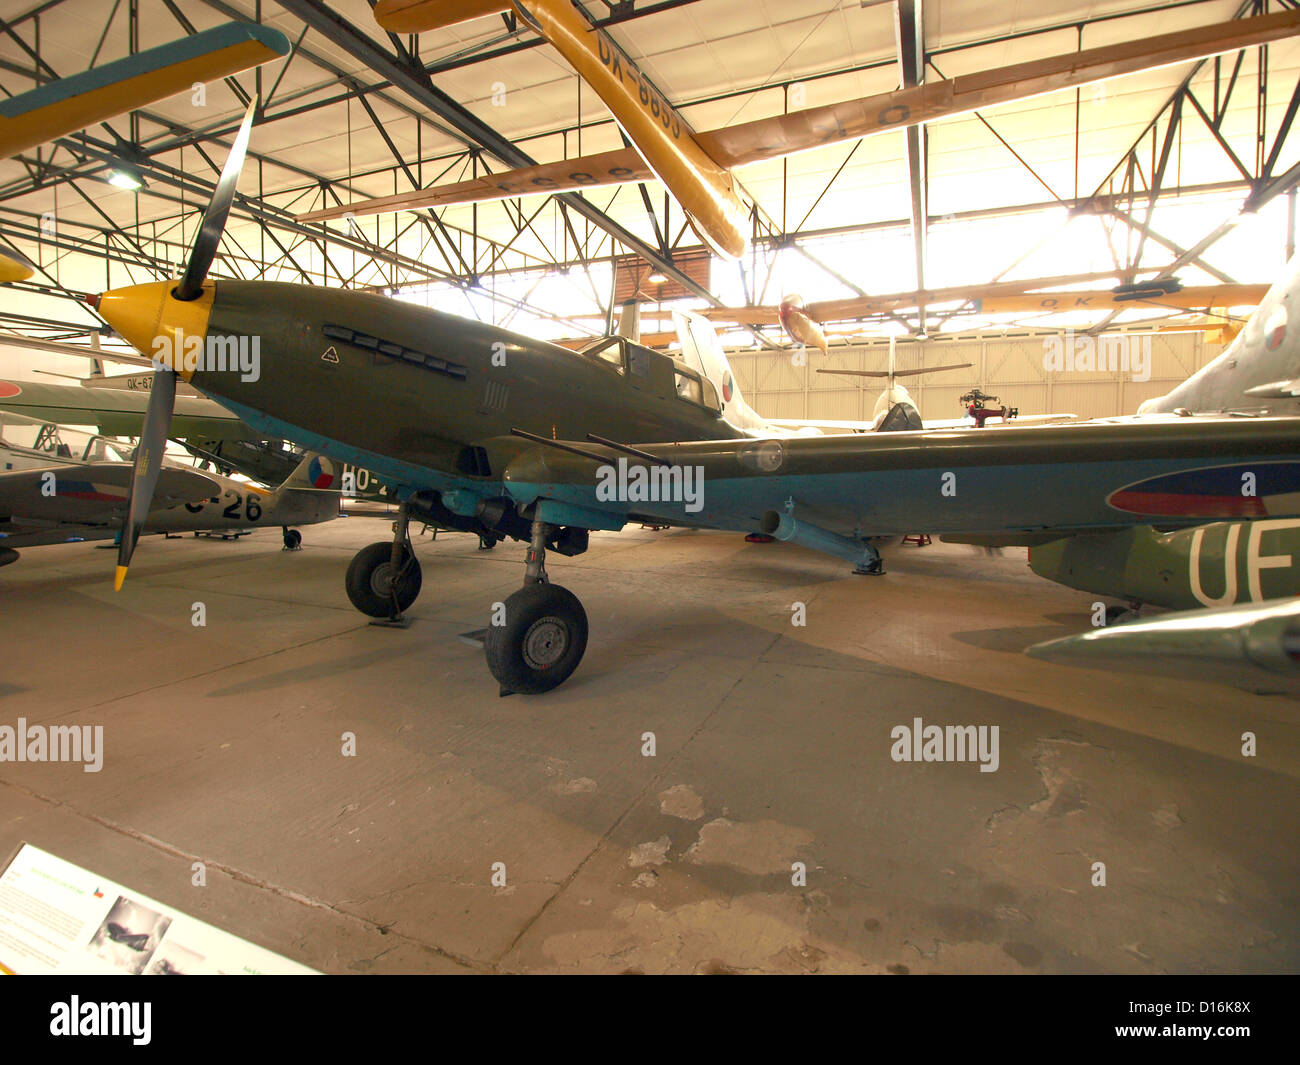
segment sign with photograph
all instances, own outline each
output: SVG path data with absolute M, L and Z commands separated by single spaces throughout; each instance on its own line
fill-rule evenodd
M 23 845 L 0 877 L 0 972 L 11 974 L 157 975 L 272 974 L 307 974 L 315 971 L 200 921 L 119 884 L 104 879 L 27 843 Z

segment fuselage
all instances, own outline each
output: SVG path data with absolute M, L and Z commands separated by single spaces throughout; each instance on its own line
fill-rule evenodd
M 181 374 L 263 432 L 288 437 L 345 462 L 358 462 L 399 481 L 403 470 L 418 468 L 471 479 L 500 477 L 481 445 L 493 441 L 510 441 L 513 427 L 557 440 L 583 440 L 589 433 L 629 444 L 736 438 L 745 434 L 723 417 L 715 388 L 703 375 L 679 361 L 621 338 L 610 338 L 600 351 L 576 352 L 485 323 L 372 294 L 272 282 L 219 281 L 210 286 L 210 306 L 181 327 L 188 343 L 201 330 L 203 354 Z M 158 355 L 160 342 L 176 336 L 158 325 L 158 312 L 120 314 L 125 301 L 161 302 L 164 310 L 175 304 L 161 283 L 106 293 L 100 309 L 145 355 Z M 255 373 L 213 366 L 223 347 L 242 338 L 257 338 L 260 361 Z

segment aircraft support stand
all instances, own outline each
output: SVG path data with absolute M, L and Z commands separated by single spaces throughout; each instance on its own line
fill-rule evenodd
M 879 576 L 885 573 L 883 560 L 878 550 L 871 543 L 862 543 L 864 559 L 856 565 L 853 571 L 854 575 L 862 575 Z

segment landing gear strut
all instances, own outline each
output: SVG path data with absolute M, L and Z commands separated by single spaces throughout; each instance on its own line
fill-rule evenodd
M 483 640 L 488 668 L 501 687 L 501 696 L 515 693 L 536 694 L 551 690 L 568 678 L 577 667 L 585 651 L 588 635 L 588 620 L 580 601 L 568 590 L 549 583 L 545 568 L 546 543 L 558 533 L 557 527 L 535 520 L 531 526 L 531 539 L 527 554 L 524 586 L 505 600 L 503 623 L 490 625 Z
M 395 525 L 393 542 L 376 542 L 359 551 L 349 565 L 345 580 L 348 597 L 356 609 L 370 617 L 383 620 L 387 623 L 401 623 L 403 613 L 414 603 L 421 589 L 422 573 L 409 538 L 409 516 L 407 504 L 402 502 Z

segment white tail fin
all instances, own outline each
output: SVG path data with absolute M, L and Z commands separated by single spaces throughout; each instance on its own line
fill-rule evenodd
M 724 418 L 733 425 L 740 429 L 762 428 L 769 424 L 745 403 L 712 322 L 698 315 L 674 310 L 673 316 L 679 340 L 682 346 L 682 357 L 687 366 L 707 377 L 716 389 Z
M 339 492 L 342 487 L 342 464 L 315 452 L 306 452 L 297 466 L 279 487 L 276 491 L 294 490 L 318 492 Z
M 635 300 L 628 300 L 622 306 L 617 331 L 617 335 L 638 343 L 640 342 L 640 304 Z

